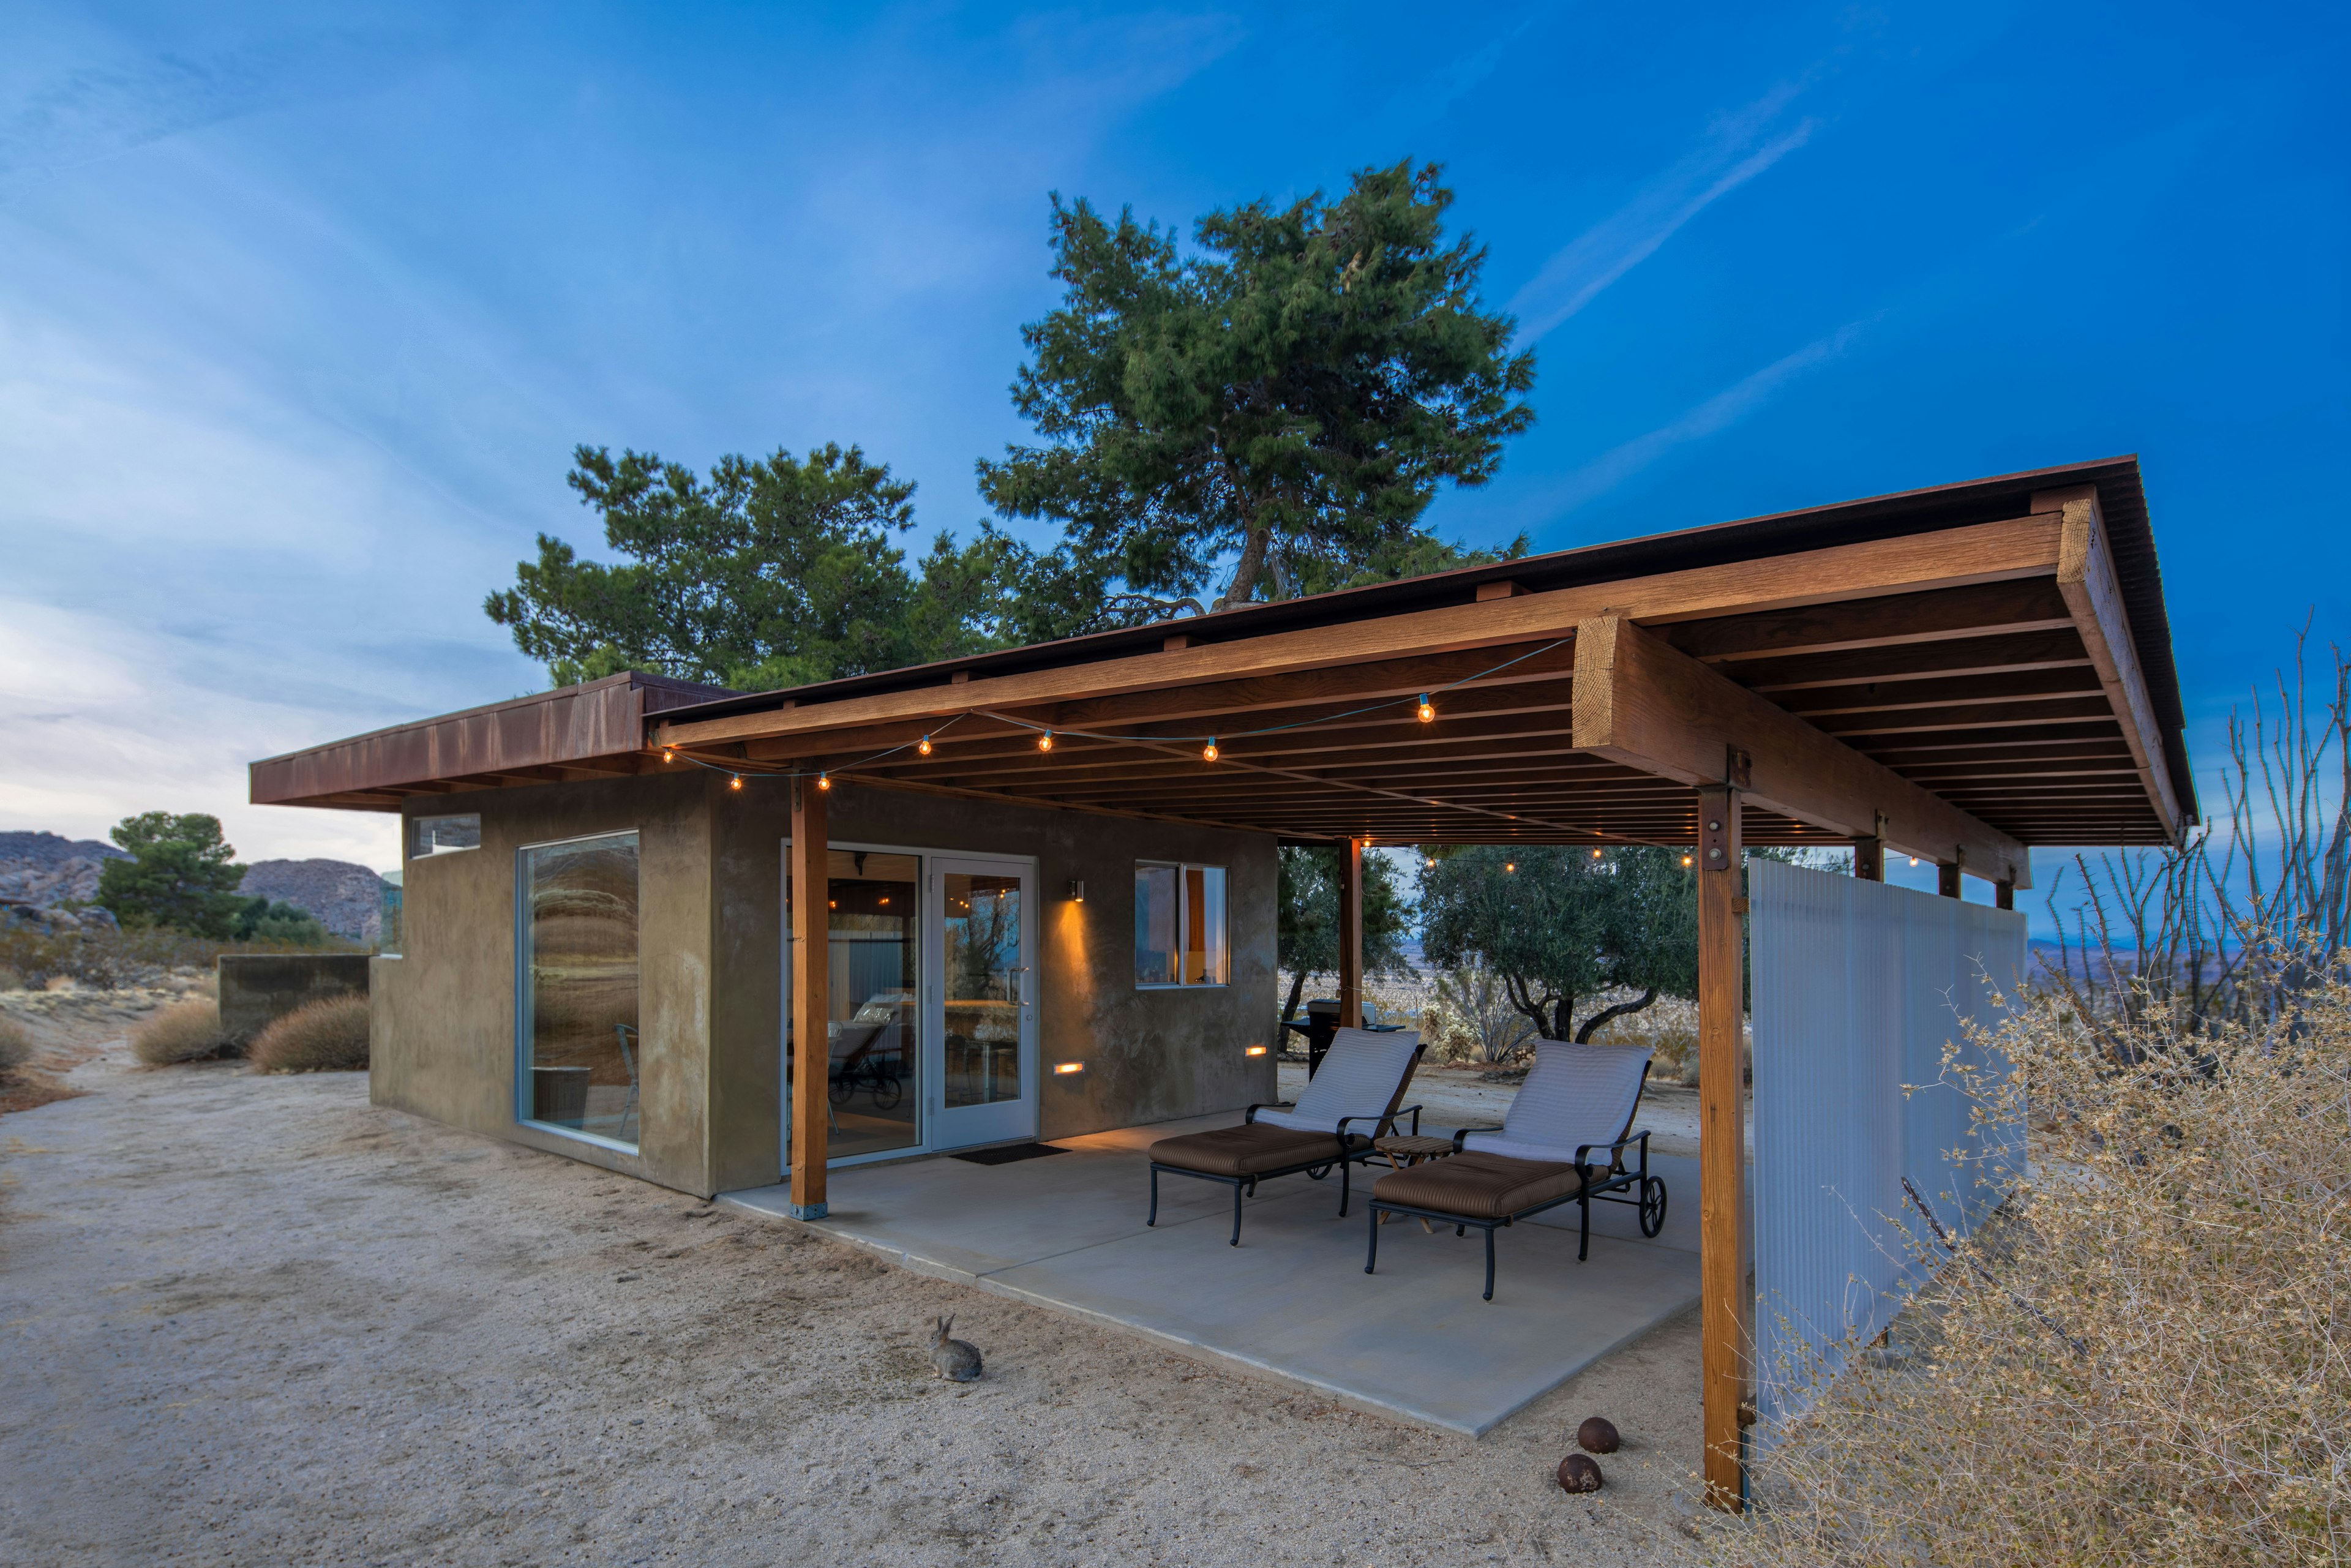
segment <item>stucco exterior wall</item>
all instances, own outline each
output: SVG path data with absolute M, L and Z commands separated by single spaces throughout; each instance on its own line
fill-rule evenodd
M 709 1192 L 710 1013 L 713 906 L 709 788 L 704 779 L 677 775 L 534 786 L 438 798 L 413 816 L 478 811 L 482 820 L 481 847 L 405 862 L 402 954 L 372 960 L 371 1096 L 373 1103 L 588 1161 L 686 1191 Z M 517 852 L 526 846 L 632 830 L 639 832 L 641 1143 L 635 1155 L 519 1124 L 514 1117 Z
M 402 956 L 374 960 L 371 1092 L 375 1102 L 701 1194 L 774 1182 L 781 1173 L 782 857 L 789 820 L 784 785 L 754 779 L 734 792 L 722 777 L 699 768 L 670 775 L 534 786 L 441 798 L 415 814 L 480 811 L 482 847 L 407 862 Z M 841 785 L 828 799 L 832 842 L 1037 859 L 1040 1137 L 1051 1138 L 1231 1109 L 1277 1097 L 1274 1056 L 1246 1057 L 1246 1046 L 1274 1041 L 1276 851 L 1271 837 Z M 517 852 L 527 845 L 632 829 L 640 832 L 643 1134 L 637 1155 L 517 1124 L 513 1116 Z M 1233 978 L 1223 988 L 1138 990 L 1134 980 L 1134 873 L 1138 859 L 1204 862 L 1226 866 Z M 1083 1071 L 1056 1076 L 1052 1063 L 1081 1061 Z M 1072 878 L 1086 883 L 1082 904 L 1066 896 Z

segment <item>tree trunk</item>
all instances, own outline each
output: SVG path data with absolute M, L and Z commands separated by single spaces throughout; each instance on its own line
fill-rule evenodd
M 1295 1017 L 1308 976 L 1304 970 L 1294 970 L 1286 1004 L 1280 1016 L 1285 1021 Z
M 1569 1040 L 1574 1002 L 1573 995 L 1561 998 L 1556 1004 L 1554 1027 L 1544 1030 L 1545 1037 L 1558 1041 Z
M 1618 1004 L 1604 1009 L 1587 1019 L 1574 1037 L 1576 1043 L 1589 1043 L 1592 1035 L 1601 1027 L 1619 1017 L 1637 1012 L 1649 1007 L 1657 998 L 1658 989 L 1652 986 L 1636 1000 Z
M 1252 525 L 1246 533 L 1243 550 L 1229 586 L 1219 605 L 1219 609 L 1229 610 L 1249 602 L 1252 597 L 1256 579 L 1264 567 L 1270 531 L 1264 527 Z

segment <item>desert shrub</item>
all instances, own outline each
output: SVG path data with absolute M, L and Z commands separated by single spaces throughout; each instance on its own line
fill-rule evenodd
M 0 1076 L 4 1076 L 29 1063 L 35 1050 L 33 1040 L 24 1025 L 15 1019 L 0 1017 Z
M 364 996 L 340 996 L 312 1002 L 272 1022 L 253 1041 L 247 1052 L 257 1072 L 365 1070 L 369 1065 L 369 1002 Z
M 224 1036 L 216 1003 L 209 999 L 189 999 L 160 1010 L 132 1032 L 131 1041 L 135 1057 L 148 1065 L 168 1065 L 215 1058 L 232 1053 L 233 1049 Z
M 1896 1323 L 1909 1355 L 1861 1356 L 1827 1384 L 1811 1410 L 1766 1436 L 1751 1474 L 1759 1506 L 1754 1521 L 1722 1537 L 1725 1560 L 1858 1564 L 2340 1563 L 2351 1559 L 2351 988 L 2333 965 L 2329 980 L 2282 992 L 2225 1023 L 2166 1007 L 2085 1009 L 2078 998 L 2048 997 L 2024 1005 L 1997 1041 L 2020 1070 L 2012 1084 L 1956 1076 L 1986 1123 L 2015 1125 L 2031 1113 L 2033 1173 L 1994 1219 L 1953 1247 L 1917 1220 L 1921 1280 Z

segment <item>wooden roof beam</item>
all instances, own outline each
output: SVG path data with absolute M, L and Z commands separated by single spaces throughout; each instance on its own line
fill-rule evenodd
M 2051 574 L 2056 567 L 2057 517 L 2026 517 L 1577 587 L 995 676 L 696 721 L 658 723 L 655 743 L 692 746 L 935 718 L 974 709 L 1017 711 L 1035 704 L 1095 701 L 1130 693 L 1445 654 L 1573 637 L 1579 622 L 1606 612 L 1658 622 L 1694 619 Z
M 1620 615 L 1604 615 L 1584 621 L 1577 632 L 1576 738 L 1579 747 L 1692 787 L 1722 782 L 1735 773 L 1741 794 L 1761 806 L 1845 838 L 1882 833 L 1891 847 L 1943 862 L 1958 861 L 1978 875 L 2030 887 L 2030 858 L 2022 843 L 1746 689 Z
M 2176 843 L 2186 827 L 2185 817 L 2161 752 L 2161 734 L 2137 658 L 2095 485 L 2037 493 L 2031 501 L 2035 511 L 2059 510 L 2063 517 L 2057 581 L 2128 742 L 2140 768 L 2143 783 L 2169 839 Z

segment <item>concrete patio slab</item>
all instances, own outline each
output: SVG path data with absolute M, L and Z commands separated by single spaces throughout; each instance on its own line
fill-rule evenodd
M 1577 1264 L 1572 1206 L 1498 1234 L 1496 1300 L 1482 1301 L 1483 1239 L 1395 1218 L 1382 1229 L 1378 1273 L 1364 1273 L 1368 1232 L 1363 1166 L 1349 1218 L 1337 1218 L 1338 1181 L 1292 1176 L 1266 1183 L 1247 1205 L 1240 1247 L 1228 1247 L 1230 1190 L 1217 1184 L 1163 1176 L 1159 1226 L 1146 1228 L 1147 1145 L 1155 1138 L 1233 1121 L 1227 1115 L 1063 1140 L 1064 1155 L 990 1166 L 943 1157 L 831 1172 L 829 1217 L 815 1227 L 907 1268 L 1130 1331 L 1366 1408 L 1475 1436 L 1629 1341 L 1689 1308 L 1698 1298 L 1697 1162 L 1680 1157 L 1652 1158 L 1672 1194 L 1666 1227 L 1655 1241 L 1641 1239 L 1631 1207 L 1595 1204 L 1591 1260 Z M 755 1214 L 787 1215 L 789 1189 L 779 1186 L 724 1194 L 719 1201 Z

